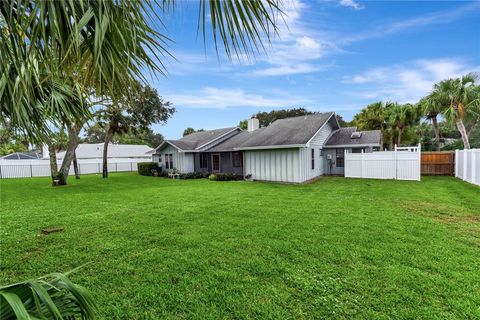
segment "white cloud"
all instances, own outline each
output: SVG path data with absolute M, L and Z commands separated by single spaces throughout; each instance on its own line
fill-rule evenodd
M 241 89 L 223 89 L 211 87 L 206 87 L 197 91 L 180 94 L 163 95 L 168 99 L 175 102 L 175 106 L 180 107 L 219 109 L 224 109 L 236 107 L 257 107 L 270 108 L 285 107 L 304 104 L 312 102 L 302 97 L 297 97 L 289 95 L 269 92 L 268 98 L 262 94 L 252 93 L 248 93 Z
M 253 74 L 259 76 L 276 76 L 298 74 L 305 74 L 322 70 L 322 68 L 315 66 L 319 59 L 323 58 L 326 54 L 338 49 L 333 42 L 327 41 L 322 37 L 312 28 L 307 25 L 302 18 L 304 11 L 308 8 L 307 4 L 298 0 L 292 0 L 283 2 L 282 10 L 285 15 L 285 25 L 280 24 L 279 33 L 279 38 L 273 39 L 265 57 L 258 60 L 268 65 L 265 67 L 259 67 L 253 70 Z
M 371 69 L 363 73 L 350 76 L 344 79 L 344 83 L 351 84 L 369 88 L 364 89 L 360 88 L 360 96 L 367 99 L 392 100 L 402 102 L 414 102 L 431 91 L 433 84 L 448 78 L 459 77 L 470 72 L 480 70 L 480 66 L 471 66 L 458 59 L 443 59 L 431 60 L 425 59 L 423 60 L 417 60 L 407 64 L 384 67 Z
M 358 10 L 363 8 L 357 1 L 353 0 L 340 0 L 340 3 L 339 3 L 341 6 L 353 8 L 353 9 Z
M 276 76 L 283 75 L 304 74 L 323 70 L 322 67 L 310 64 L 300 64 L 288 65 L 282 65 L 256 70 L 252 74 L 259 76 Z

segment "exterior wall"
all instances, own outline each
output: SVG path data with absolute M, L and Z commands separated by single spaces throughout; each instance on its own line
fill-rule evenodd
M 301 182 L 313 179 L 324 174 L 325 165 L 324 164 L 324 158 L 322 155 L 322 149 L 325 142 L 328 138 L 333 130 L 332 126 L 328 121 L 322 128 L 311 140 L 307 148 L 300 148 L 300 178 Z M 312 169 L 312 150 L 313 148 L 314 160 L 314 169 Z
M 156 159 L 158 163 L 158 154 L 161 155 L 162 162 L 159 163 L 159 166 L 162 167 L 162 170 L 166 170 L 170 172 L 174 169 L 165 169 L 165 154 L 173 154 L 173 167 L 177 169 L 182 173 L 193 172 L 194 168 L 194 160 L 193 153 L 186 153 L 180 152 L 175 148 L 168 144 L 168 146 L 156 152 L 152 157 L 152 159 Z
M 244 154 L 244 164 L 245 168 L 244 173 L 246 175 L 250 175 L 253 180 L 267 181 L 287 182 L 294 183 L 300 183 L 306 181 L 301 179 L 300 172 L 300 151 L 297 147 L 290 149 L 253 150 L 245 151 Z
M 336 148 L 326 148 L 323 152 L 324 154 L 323 159 L 324 157 L 323 163 L 324 161 L 324 174 L 327 175 L 344 175 L 344 167 L 337 167 L 336 164 Z M 366 147 L 364 148 L 364 152 L 369 153 L 373 151 L 371 147 Z M 331 158 L 332 163 L 331 170 L 330 167 L 330 160 L 326 159 L 328 154 L 332 155 L 332 160 Z M 352 152 L 352 148 L 342 148 L 350 153 Z M 345 164 L 345 159 L 344 162 Z

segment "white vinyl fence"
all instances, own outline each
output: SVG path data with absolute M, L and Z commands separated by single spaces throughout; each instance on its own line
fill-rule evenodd
M 468 149 L 464 150 L 455 150 L 455 175 L 456 177 L 473 184 L 480 185 L 480 149 Z
M 45 177 L 51 175 L 50 168 L 50 164 L 49 160 L 0 160 L 0 178 L 15 178 L 38 177 Z M 108 160 L 108 168 L 109 172 L 114 172 L 137 171 L 137 162 L 148 162 L 152 160 L 148 158 L 143 159 L 139 158 L 133 158 L 129 159 L 121 158 L 113 158 Z M 102 159 L 79 159 L 78 164 L 79 174 L 96 174 L 102 172 Z M 73 163 L 70 168 L 69 174 L 74 174 Z M 58 160 L 58 167 L 60 168 L 62 162 Z
M 395 147 L 394 151 L 381 151 L 369 153 L 351 153 L 345 152 L 345 177 L 358 178 L 386 179 L 409 180 L 415 180 L 420 181 L 421 147 L 420 145 L 413 147 Z

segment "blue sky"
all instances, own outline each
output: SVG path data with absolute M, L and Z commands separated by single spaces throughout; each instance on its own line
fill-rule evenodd
M 212 41 L 207 39 L 206 47 L 196 33 L 198 11 L 195 2 L 180 2 L 174 12 L 165 17 L 165 32 L 174 42 L 169 45 L 176 60 L 170 59 L 165 62 L 169 75 L 153 77 L 150 82 L 165 99 L 173 103 L 178 111 L 166 126 L 154 125 L 154 130 L 171 139 L 179 138 L 186 127 L 209 129 L 236 125 L 256 112 L 282 108 L 303 107 L 315 111 L 335 111 L 349 121 L 356 112 L 369 103 L 380 100 L 414 102 L 427 93 L 435 82 L 450 77 L 456 77 L 469 72 L 480 71 L 480 2 L 446 1 L 403 2 L 346 0 L 328 1 L 284 0 L 287 27 L 281 25 L 279 34 L 265 50 L 254 58 L 229 61 L 221 50 L 217 57 Z

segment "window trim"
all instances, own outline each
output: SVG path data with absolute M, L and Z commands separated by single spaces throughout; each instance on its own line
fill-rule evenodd
M 242 165 L 242 156 L 241 152 L 233 152 L 232 155 L 232 167 L 236 168 L 240 168 Z M 236 154 L 238 157 L 238 159 L 235 159 L 235 156 Z M 235 160 L 239 160 L 238 161 L 237 164 Z
M 311 170 L 315 170 L 315 149 L 313 148 L 311 148 Z

